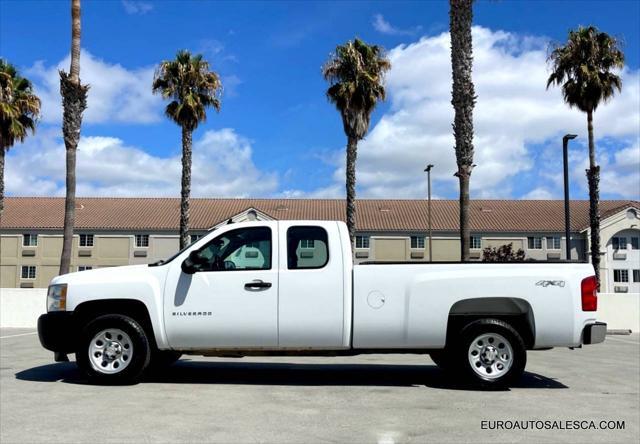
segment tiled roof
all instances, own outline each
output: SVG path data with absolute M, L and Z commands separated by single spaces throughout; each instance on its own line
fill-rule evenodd
M 130 230 L 179 230 L 179 198 L 77 198 L 75 228 L 80 229 Z M 276 219 L 344 220 L 345 202 L 339 199 L 201 199 L 191 199 L 190 224 L 192 230 L 205 230 L 249 208 L 254 208 Z M 564 209 L 562 200 L 473 200 L 471 204 L 470 218 L 471 230 L 489 232 L 562 232 L 564 228 Z M 427 231 L 427 202 L 423 200 L 364 200 L 357 200 L 357 229 L 361 231 Z M 61 229 L 63 225 L 64 199 L 43 197 L 6 197 L 4 211 L 0 218 L 0 229 Z M 438 231 L 458 231 L 458 200 L 433 200 L 432 205 L 432 228 Z M 588 227 L 588 201 L 571 201 L 571 231 L 580 231 Z M 605 218 L 628 207 L 633 207 L 640 210 L 640 202 L 628 200 L 609 200 L 600 202 L 601 216 Z

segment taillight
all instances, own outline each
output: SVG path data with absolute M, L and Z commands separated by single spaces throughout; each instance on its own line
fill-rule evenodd
M 595 276 L 591 276 L 582 280 L 581 285 L 581 291 L 582 311 L 597 311 L 597 282 Z

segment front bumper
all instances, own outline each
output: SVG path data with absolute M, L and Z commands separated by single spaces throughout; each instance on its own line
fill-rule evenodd
M 50 312 L 40 316 L 38 320 L 38 334 L 41 345 L 46 349 L 54 352 L 69 353 L 75 352 L 76 346 L 76 329 L 75 321 L 73 317 L 73 312 Z
M 607 328 L 607 324 L 602 322 L 596 322 L 596 323 L 585 326 L 583 330 L 583 338 L 582 342 L 586 345 L 599 343 L 604 342 L 606 334 Z

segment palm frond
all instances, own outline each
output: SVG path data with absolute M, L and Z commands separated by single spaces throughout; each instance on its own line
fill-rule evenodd
M 591 26 L 570 31 L 568 40 L 563 46 L 557 46 L 550 52 L 548 60 L 551 65 L 551 73 L 547 81 L 547 89 L 552 85 L 561 86 L 564 99 L 570 107 L 576 107 L 585 112 L 594 111 L 602 101 L 607 101 L 614 95 L 616 90 L 621 91 L 622 85 L 622 80 L 616 72 L 624 67 L 624 55 L 620 47 L 620 43 L 613 37 Z
M 335 53 L 331 54 L 329 58 L 322 68 L 322 75 L 330 84 L 326 93 L 327 99 L 334 104 L 341 114 L 345 130 L 350 135 L 361 140 L 367 132 L 370 121 L 370 117 L 377 103 L 386 98 L 386 92 L 384 86 L 384 76 L 391 66 L 382 48 L 376 45 L 368 45 L 357 37 L 353 40 L 336 47 Z
M 41 101 L 34 93 L 32 84 L 28 79 L 21 77 L 15 67 L 5 60 L 0 58 L 0 149 L 8 149 L 17 141 L 24 141 L 29 131 L 34 132 L 40 115 Z
M 161 94 L 164 99 L 171 99 L 164 112 L 167 116 L 181 126 L 195 129 L 199 123 L 206 120 L 206 108 L 213 107 L 216 111 L 220 111 L 222 86 L 218 73 L 211 71 L 208 63 L 201 54 L 192 55 L 188 50 L 179 50 L 175 59 L 162 61 L 154 75 L 152 86 L 152 91 L 157 94 Z

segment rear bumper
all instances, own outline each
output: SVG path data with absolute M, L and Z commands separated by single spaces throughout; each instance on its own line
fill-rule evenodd
M 582 337 L 582 343 L 586 345 L 599 343 L 604 342 L 606 334 L 607 328 L 607 324 L 602 322 L 595 322 L 597 323 L 590 324 L 584 327 Z
M 38 320 L 38 334 L 41 345 L 46 349 L 55 352 L 70 353 L 75 352 L 75 348 L 76 333 L 75 324 L 73 316 L 73 312 L 52 312 L 41 315 Z

